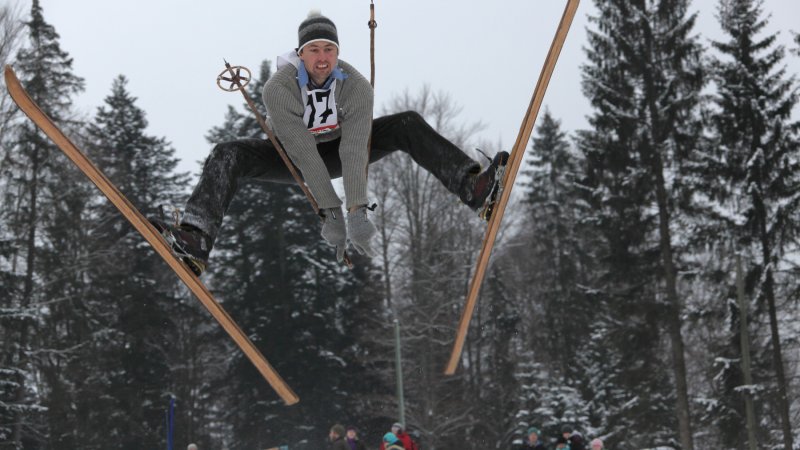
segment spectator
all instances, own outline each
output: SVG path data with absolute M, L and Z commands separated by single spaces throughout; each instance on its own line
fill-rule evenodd
M 358 438 L 357 434 L 358 432 L 357 428 L 353 426 L 348 426 L 346 432 L 346 442 L 350 450 L 366 450 L 366 448 L 362 441 Z
M 187 446 L 187 450 L 198 450 L 198 446 L 196 444 L 192 443 Z
M 568 446 L 570 450 L 584 450 L 586 449 L 585 445 L 585 441 L 581 433 L 577 431 L 573 431 L 568 439 Z
M 405 432 L 404 428 L 402 424 L 397 422 L 392 425 L 391 429 L 391 433 L 395 435 L 406 450 L 419 450 L 418 445 L 413 440 L 409 434 Z M 380 450 L 386 450 L 385 444 L 382 442 Z
M 562 432 L 562 436 L 559 436 L 556 442 L 556 450 L 565 449 L 569 449 L 568 440 L 568 439 L 564 437 Z
M 345 440 L 345 428 L 340 424 L 334 424 L 329 433 L 329 439 L 331 443 L 330 448 L 332 450 L 350 450 Z
M 403 424 L 397 422 L 392 425 L 392 433 L 395 434 L 406 450 L 420 450 L 416 443 L 412 440 L 411 436 L 405 431 Z
M 405 450 L 401 442 L 393 432 L 387 432 L 384 436 L 381 444 L 381 448 L 387 450 Z
M 535 450 L 544 450 L 545 446 L 544 445 L 539 438 L 541 432 L 538 428 L 534 427 L 527 428 L 527 436 L 525 442 L 518 448 L 521 450 L 526 450 L 530 449 Z
M 591 441 L 590 446 L 591 446 L 591 450 L 603 450 L 604 448 L 604 444 L 602 440 L 598 438 L 596 438 Z

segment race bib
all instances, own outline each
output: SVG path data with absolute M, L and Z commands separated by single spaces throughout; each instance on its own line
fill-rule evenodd
M 309 131 L 314 135 L 319 135 L 331 132 L 339 127 L 338 120 L 337 109 L 335 99 L 335 89 L 336 83 L 334 82 L 326 89 L 315 89 L 305 91 L 306 95 L 305 105 L 304 120 Z

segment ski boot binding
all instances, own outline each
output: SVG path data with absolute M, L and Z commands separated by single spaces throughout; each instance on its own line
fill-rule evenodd
M 159 219 L 150 219 L 151 223 L 165 239 L 172 249 L 174 254 L 179 258 L 191 269 L 193 273 L 199 277 L 206 269 L 211 246 L 209 237 L 197 228 L 190 225 L 179 225 L 171 224 Z
M 502 193 L 503 189 L 502 183 L 509 156 L 509 152 L 501 151 L 496 154 L 491 160 L 490 165 L 482 172 L 476 176 L 472 190 L 472 202 L 473 208 L 477 210 L 479 216 L 482 220 L 489 221 L 496 205 L 496 202 Z

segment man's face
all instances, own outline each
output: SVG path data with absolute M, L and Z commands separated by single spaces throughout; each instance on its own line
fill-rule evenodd
M 324 41 L 313 41 L 305 46 L 300 52 L 299 57 L 303 62 L 307 72 L 316 85 L 323 85 L 338 63 L 338 47 L 332 43 Z
M 401 429 L 398 427 L 392 427 L 391 432 L 397 436 Z
M 599 443 L 593 443 L 591 446 L 592 450 L 602 450 L 603 445 Z
M 535 432 L 533 432 L 529 434 L 529 442 L 534 443 L 536 443 L 538 440 L 538 434 Z
M 334 441 L 338 438 L 338 434 L 331 430 L 329 433 L 329 437 L 330 441 Z
M 352 439 L 350 440 L 355 439 L 356 435 L 356 431 L 354 430 L 348 430 L 347 433 L 347 438 Z

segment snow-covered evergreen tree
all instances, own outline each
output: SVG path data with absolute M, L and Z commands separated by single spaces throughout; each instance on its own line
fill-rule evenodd
M 94 199 L 79 229 L 84 229 L 85 255 L 79 274 L 86 284 L 82 297 L 70 303 L 70 307 L 58 321 L 73 324 L 66 339 L 79 349 L 59 365 L 61 383 L 68 385 L 72 400 L 62 403 L 70 408 L 62 413 L 68 420 L 62 428 L 53 428 L 53 436 L 70 436 L 81 445 L 104 445 L 112 435 L 123 448 L 161 445 L 164 425 L 160 413 L 171 390 L 169 361 L 166 357 L 175 338 L 175 327 L 169 324 L 179 296 L 175 288 L 177 281 L 164 267 L 163 263 L 113 205 L 94 190 Z M 127 80 L 121 76 L 114 81 L 111 91 L 86 133 L 85 149 L 96 164 L 134 205 L 146 216 L 156 216 L 159 204 L 176 202 L 187 176 L 173 173 L 177 163 L 173 150 L 164 139 L 147 135 L 145 113 L 135 105 L 135 100 L 126 89 Z M 138 428 L 147 432 L 135 433 Z
M 763 35 L 767 21 L 762 10 L 762 2 L 751 0 L 724 0 L 719 3 L 719 18 L 726 39 L 712 44 L 718 52 L 713 65 L 716 85 L 715 108 L 710 116 L 713 133 L 710 149 L 702 155 L 702 179 L 704 183 L 697 196 L 713 218 L 708 225 L 718 230 L 716 245 L 732 247 L 731 253 L 740 252 L 744 257 L 747 294 L 754 306 L 750 320 L 758 324 L 753 329 L 770 329 L 759 338 L 754 334 L 754 375 L 759 389 L 767 388 L 767 395 L 758 395 L 771 406 L 757 410 L 763 425 L 766 421 L 776 428 L 782 428 L 783 446 L 791 448 L 792 439 L 788 396 L 789 386 L 779 322 L 785 279 L 779 271 L 787 251 L 796 252 L 795 240 L 800 230 L 796 225 L 800 168 L 797 161 L 799 124 L 790 117 L 798 99 L 798 86 L 782 65 L 785 52 L 783 47 L 776 44 L 776 34 Z M 720 428 L 723 446 L 747 440 L 743 426 L 743 401 L 740 392 L 741 378 L 739 364 L 723 364 L 717 369 L 722 394 L 715 406 L 728 414 L 717 414 L 714 421 Z M 731 304 L 729 345 L 716 356 L 722 361 L 738 360 L 740 354 L 738 325 L 741 315 L 734 300 Z M 761 441 L 768 441 L 773 433 L 761 435 Z M 726 281 L 732 286 L 733 280 L 730 275 Z
M 585 271 L 590 260 L 586 243 L 582 241 L 580 220 L 587 212 L 577 184 L 582 176 L 582 165 L 578 155 L 573 151 L 557 120 L 546 109 L 531 144 L 531 159 L 523 174 L 526 178 L 524 203 L 526 211 L 524 223 L 530 224 L 521 229 L 524 245 L 523 253 L 513 255 L 517 264 L 527 272 L 527 298 L 523 305 L 535 305 L 539 311 L 530 311 L 526 314 L 535 324 L 528 332 L 531 343 L 540 353 L 538 361 L 547 360 L 555 371 L 567 380 L 580 384 L 582 372 L 575 364 L 575 357 L 587 336 L 588 328 L 584 326 L 591 321 L 591 310 L 580 287 L 585 281 Z
M 16 108 L 4 86 L 0 90 L 0 204 L 5 205 L 12 205 L 16 203 L 19 186 L 9 172 L 15 160 L 13 151 L 15 138 L 12 131 L 19 120 Z M 15 215 L 14 208 L 6 206 L 0 212 L 0 297 L 7 299 L 18 298 L 18 290 L 22 285 L 21 275 L 14 265 L 18 239 L 11 231 L 9 224 Z M 2 5 L 0 11 L 0 65 L 4 66 L 19 49 L 24 28 L 20 13 L 8 5 Z M 18 325 L 17 311 L 13 302 L 8 302 L 0 312 L 0 341 L 7 342 L 16 337 L 13 329 Z M 15 413 L 12 408 L 0 408 L 0 440 L 6 441 L 13 433 L 13 424 L 15 420 Z M 0 390 L 0 400 L 6 404 L 12 404 L 16 391 L 15 383 L 10 384 L 2 383 Z M 16 369 L 7 365 L 9 356 L 4 351 L 0 359 L 4 365 L 0 371 L 0 380 L 6 380 L 16 376 Z
M 700 140 L 701 123 L 696 113 L 704 78 L 697 38 L 692 36 L 695 16 L 688 11 L 688 1 L 597 1 L 598 16 L 592 19 L 596 26 L 589 34 L 588 61 L 584 66 L 584 91 L 595 110 L 590 119 L 593 130 L 580 133 L 579 145 L 586 158 L 589 173 L 584 183 L 591 194 L 587 199 L 597 213 L 591 219 L 606 240 L 606 249 L 599 255 L 605 273 L 598 274 L 595 285 L 613 318 L 627 317 L 625 321 L 605 324 L 614 330 L 608 343 L 622 351 L 616 360 L 623 366 L 607 368 L 620 374 L 627 386 L 619 386 L 636 397 L 607 408 L 610 415 L 620 414 L 642 429 L 631 445 L 680 445 L 685 449 L 693 448 L 681 318 L 682 299 L 678 276 L 684 243 L 678 233 L 687 175 L 685 165 Z M 662 346 L 662 337 L 667 339 L 670 358 L 662 361 L 655 349 Z M 667 371 L 659 370 L 665 364 L 672 369 Z M 625 422 L 613 417 L 611 423 Z M 620 430 L 605 430 L 612 435 Z
M 522 335 L 517 377 L 522 380 L 513 432 L 521 439 L 526 426 L 539 426 L 549 438 L 557 435 L 561 425 L 571 425 L 584 432 L 593 431 L 588 408 L 594 395 L 589 386 L 595 387 L 586 354 L 594 323 L 603 317 L 603 311 L 583 287 L 589 284 L 595 243 L 595 231 L 581 222 L 589 213 L 579 181 L 583 178 L 583 162 L 580 155 L 572 149 L 558 121 L 545 109 L 532 141 L 529 163 L 523 171 L 525 192 L 523 223 L 516 241 L 518 246 L 506 256 L 510 259 L 506 276 L 513 278 L 518 271 L 520 278 L 514 284 L 519 285 L 518 302 L 523 319 L 519 325 Z M 551 395 L 569 397 L 571 404 L 553 409 L 544 405 L 558 401 L 542 399 Z M 532 364 L 545 375 L 536 376 L 530 369 Z M 546 416 L 550 408 L 554 410 L 554 416 Z
M 534 354 L 529 354 L 527 360 L 521 362 L 516 376 L 521 387 L 521 395 L 525 400 L 525 408 L 518 410 L 515 419 L 515 441 L 519 443 L 524 442 L 528 427 L 535 427 L 541 430 L 540 440 L 549 448 L 555 447 L 555 441 L 562 433 L 563 427 L 569 427 L 585 436 L 595 436 L 597 431 L 591 422 L 590 404 L 585 401 L 578 389 L 569 386 L 570 381 L 552 372 L 542 364 L 532 362 L 535 358 Z
M 37 369 L 38 363 L 57 352 L 43 351 L 43 336 L 64 333 L 64 328 L 53 330 L 46 326 L 48 318 L 58 316 L 64 302 L 80 294 L 80 281 L 74 277 L 74 272 L 67 270 L 81 255 L 78 225 L 87 196 L 85 188 L 58 150 L 32 123 L 25 121 L 15 125 L 9 131 L 13 137 L 3 165 L 6 192 L 14 199 L 7 204 L 11 210 L 6 214 L 3 233 L 12 247 L 7 254 L 11 269 L 6 278 L 10 283 L 3 288 L 9 294 L 5 299 L 2 320 L 6 345 L 0 355 L 0 430 L 5 436 L 2 440 L 20 448 L 37 446 L 47 435 L 47 423 L 45 410 L 47 403 L 42 386 L 37 385 L 42 375 Z M 60 48 L 57 31 L 45 20 L 38 0 L 33 0 L 30 17 L 25 23 L 28 39 L 17 55 L 15 68 L 29 94 L 51 118 L 60 123 L 68 123 L 73 95 L 83 89 L 83 81 L 72 73 L 72 58 Z M 57 297 L 63 302 L 52 302 Z

